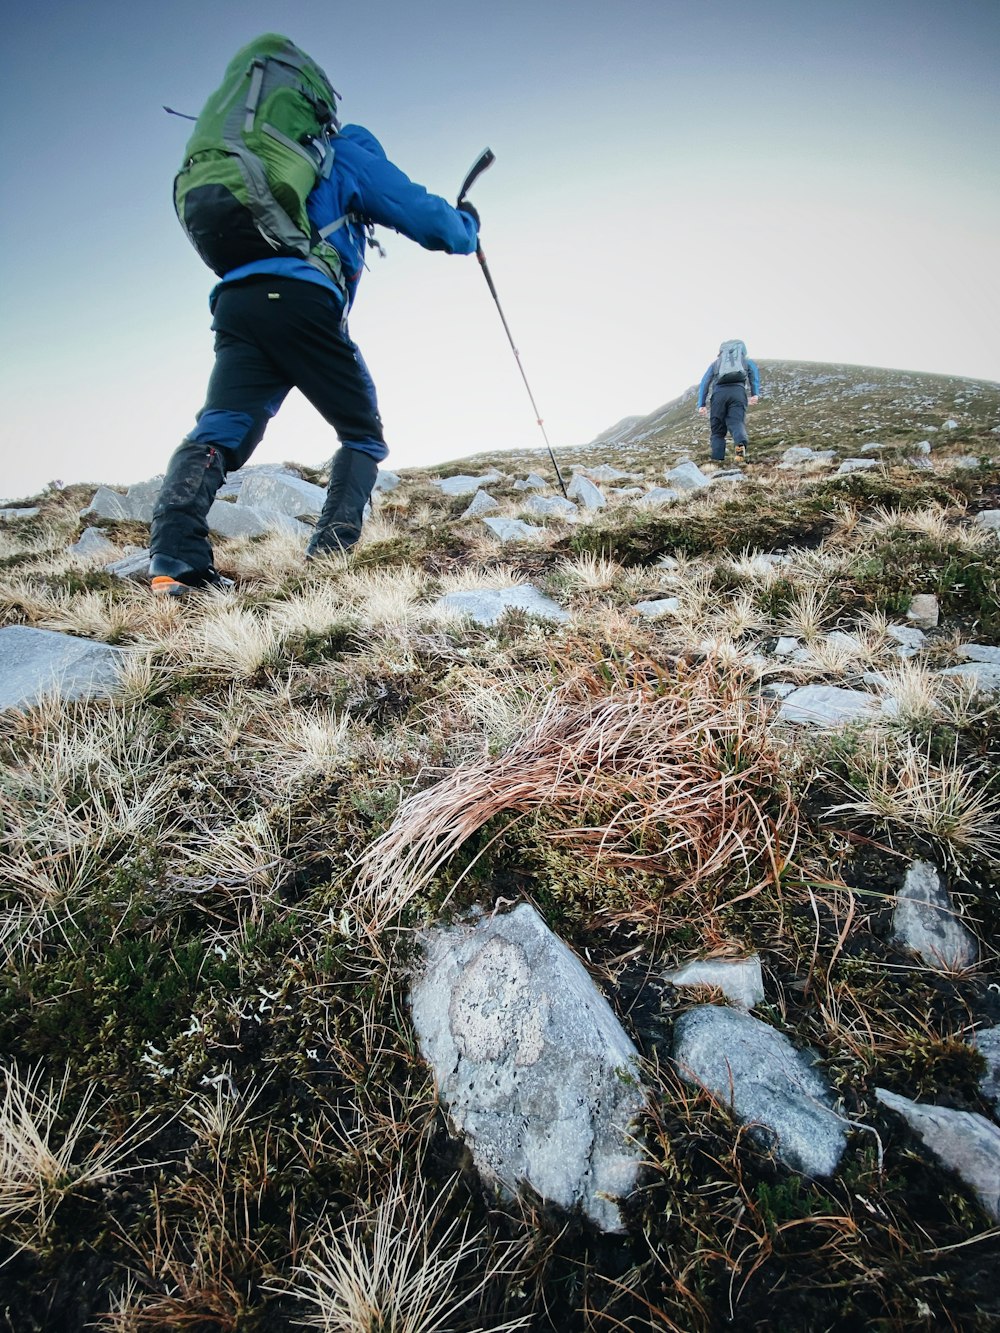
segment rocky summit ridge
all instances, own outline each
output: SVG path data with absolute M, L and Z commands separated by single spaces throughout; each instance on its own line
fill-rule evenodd
M 149 593 L 146 543 L 159 477 L 134 487 L 54 486 L 0 516 L 0 1328 L 371 1329 L 981 1329 L 996 1328 L 1000 1142 L 1000 384 L 867 368 L 764 361 L 748 466 L 712 465 L 692 392 L 558 455 L 566 497 L 543 450 L 481 455 L 442 468 L 382 472 L 361 543 L 350 556 L 302 564 L 325 479 L 301 465 L 249 467 L 229 478 L 210 516 L 218 565 L 235 586 L 163 605 Z

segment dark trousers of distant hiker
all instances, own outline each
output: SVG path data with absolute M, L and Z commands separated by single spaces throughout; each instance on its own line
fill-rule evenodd
M 714 461 L 724 461 L 726 453 L 726 436 L 728 431 L 736 445 L 748 443 L 745 421 L 748 399 L 745 386 L 738 384 L 715 385 L 712 391 L 710 406 L 711 456 Z
M 309 554 L 348 548 L 359 537 L 363 510 L 377 477 L 378 464 L 387 454 L 374 386 L 361 354 L 348 335 L 339 300 L 329 289 L 310 281 L 264 276 L 219 288 L 214 310 L 215 362 L 204 406 L 198 415 L 196 427 L 173 454 L 154 511 L 150 547 L 152 572 L 179 575 L 174 563 L 196 572 L 213 566 L 206 516 L 227 472 L 243 467 L 261 440 L 268 423 L 293 387 L 298 388 L 334 429 L 342 445 L 333 461 L 327 498 L 308 549 Z

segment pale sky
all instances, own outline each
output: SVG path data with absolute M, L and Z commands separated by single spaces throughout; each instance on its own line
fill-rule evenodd
M 284 32 L 319 61 L 343 96 L 341 119 L 366 125 L 410 177 L 450 199 L 482 147 L 492 146 L 498 161 L 474 188 L 485 251 L 553 447 L 584 443 L 625 415 L 646 414 L 697 381 L 723 338 L 743 337 L 753 357 L 825 360 L 999 379 L 1000 7 L 995 0 L 874 0 L 820 4 L 782 0 L 733 7 L 696 0 L 510 0 L 487 7 L 467 0 L 381 0 L 371 5 L 251 0 L 38 0 L 6 18 L 2 113 L 2 498 L 23 498 L 55 479 L 125 485 L 160 473 L 200 407 L 212 362 L 207 296 L 213 282 L 173 216 L 172 183 L 190 128 L 161 105 L 196 113 L 238 47 L 265 30 Z M 438 463 L 487 450 L 542 446 L 542 439 L 496 310 L 475 259 L 441 256 L 383 230 L 387 259 L 372 258 L 350 325 L 377 382 L 392 468 Z M 282 409 L 253 460 L 323 465 L 337 445 L 331 429 L 295 394 Z

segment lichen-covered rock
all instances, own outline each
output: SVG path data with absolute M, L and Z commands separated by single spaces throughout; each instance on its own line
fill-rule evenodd
M 638 1054 L 608 1004 L 574 954 L 546 926 L 534 908 L 524 904 L 508 914 L 490 917 L 475 925 L 431 929 L 424 937 L 425 959 L 412 988 L 412 1013 L 420 1048 L 434 1072 L 440 1096 L 455 1129 L 464 1137 L 481 1174 L 511 1193 L 524 1181 L 543 1197 L 567 1209 L 577 1206 L 597 1225 L 608 1232 L 622 1229 L 617 1203 L 635 1189 L 642 1157 L 630 1134 L 645 1097 L 638 1077 Z
M 986 1069 L 980 1081 L 980 1092 L 1000 1112 L 1000 1026 L 978 1029 L 973 1036 L 973 1043 L 985 1061 Z
M 771 1147 L 782 1162 L 808 1175 L 826 1177 L 835 1172 L 846 1145 L 846 1125 L 834 1111 L 832 1094 L 815 1065 L 816 1056 L 798 1051 L 786 1036 L 748 1014 L 729 1008 L 707 1005 L 688 1010 L 675 1024 L 673 1059 L 683 1079 L 703 1085 L 743 1123 L 751 1125 L 755 1137 Z
M 930 967 L 956 972 L 974 964 L 979 954 L 975 939 L 962 923 L 936 868 L 928 862 L 916 861 L 909 866 L 903 885 L 897 893 L 893 917 L 893 932 L 896 942 L 916 954 Z

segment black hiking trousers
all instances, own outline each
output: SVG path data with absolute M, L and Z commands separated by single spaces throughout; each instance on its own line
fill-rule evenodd
M 724 461 L 726 452 L 726 434 L 731 434 L 734 444 L 748 444 L 748 439 L 745 422 L 748 399 L 746 388 L 744 384 L 716 384 L 712 391 L 710 406 L 711 456 L 714 461 Z
M 387 453 L 374 385 L 358 348 L 350 339 L 337 295 L 315 282 L 264 275 L 220 288 L 214 308 L 215 364 L 196 426 L 173 454 L 154 512 L 150 546 L 152 571 L 176 575 L 175 563 L 197 572 L 213 565 L 206 515 L 226 474 L 245 465 L 262 438 L 268 423 L 293 387 L 298 389 L 334 429 L 344 448 L 363 454 L 373 482 L 378 463 Z

